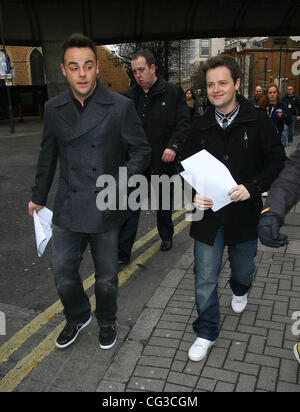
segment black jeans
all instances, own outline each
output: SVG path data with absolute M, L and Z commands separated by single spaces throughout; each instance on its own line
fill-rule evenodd
M 162 195 L 162 187 L 160 183 L 159 188 L 159 194 L 157 212 L 157 227 L 159 235 L 162 240 L 169 240 L 173 238 L 174 232 L 174 227 L 172 219 L 172 210 L 174 195 L 174 187 L 173 182 L 170 187 L 170 202 L 167 206 L 166 210 L 163 210 Z M 125 222 L 121 228 L 119 239 L 119 249 L 120 249 L 130 255 L 137 233 L 140 213 L 140 209 L 134 211 L 129 209 L 125 213 Z
M 83 252 L 88 242 L 90 245 L 91 253 L 95 269 L 95 286 L 96 308 L 95 313 L 99 326 L 109 326 L 114 324 L 116 319 L 117 305 L 118 277 L 118 244 L 119 228 L 105 233 L 89 234 L 73 232 L 52 224 L 53 228 L 51 265 L 55 276 L 55 282 L 58 293 L 64 308 L 64 312 L 67 322 L 74 324 L 81 323 L 89 318 L 91 311 L 89 299 L 84 290 L 79 270 Z

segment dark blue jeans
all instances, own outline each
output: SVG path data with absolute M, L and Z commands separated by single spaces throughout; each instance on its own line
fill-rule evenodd
M 220 319 L 218 293 L 218 279 L 221 268 L 224 249 L 224 236 L 223 227 L 220 227 L 213 246 L 197 241 L 195 241 L 194 249 L 195 261 L 194 267 L 195 281 L 195 298 L 198 317 L 193 323 L 193 328 L 198 337 L 201 337 L 212 341 L 216 340 L 219 333 L 219 327 Z M 238 243 L 228 246 L 228 251 L 231 270 L 230 285 L 232 290 L 235 295 L 240 296 L 245 295 L 251 286 L 252 281 L 255 270 L 254 258 L 257 252 L 257 240 Z
M 96 308 L 95 313 L 99 326 L 109 326 L 114 324 L 116 319 L 117 305 L 118 277 L 118 243 L 119 229 L 104 233 L 93 234 L 89 234 L 73 232 L 52 224 L 53 229 L 51 262 L 54 273 L 56 287 L 60 298 L 64 308 L 64 312 L 67 322 L 75 324 L 85 321 L 89 318 L 91 311 L 89 299 L 84 290 L 79 271 L 83 251 L 89 242 L 91 253 L 95 269 L 95 286 Z

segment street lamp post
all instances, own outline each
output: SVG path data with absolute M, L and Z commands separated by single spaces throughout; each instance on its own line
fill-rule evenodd
M 267 72 L 268 62 L 269 56 L 265 56 L 265 61 L 264 76 L 264 83 L 266 89 L 267 79 Z
M 8 100 L 8 106 L 10 125 L 10 129 L 11 133 L 14 133 L 15 131 L 14 120 L 12 104 L 10 90 L 10 86 L 8 86 L 6 85 Z M 0 5 L 0 27 L 1 37 L 3 49 L 6 59 L 7 59 L 7 55 L 5 46 L 3 30 L 2 16 L 2 12 L 1 7 Z
M 265 78 L 263 84 L 263 89 L 266 90 L 267 86 L 267 78 L 268 66 L 268 62 L 269 56 L 265 56 Z
M 278 76 L 279 82 L 278 87 L 280 91 L 281 89 L 281 73 L 282 55 L 282 45 L 286 45 L 287 43 L 287 39 L 285 38 L 277 38 L 274 40 L 274 44 L 280 45 L 280 51 L 279 68 L 279 72 Z

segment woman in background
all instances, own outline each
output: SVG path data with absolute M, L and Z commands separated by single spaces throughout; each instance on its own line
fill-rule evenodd
M 281 136 L 284 129 L 284 124 L 290 124 L 292 120 L 291 116 L 287 107 L 285 103 L 279 99 L 279 95 L 280 95 L 278 87 L 275 83 L 270 83 L 267 87 L 265 94 L 259 101 L 258 104 L 262 107 L 266 108 L 267 113 L 273 122 L 280 136 Z
M 187 89 L 185 93 L 186 101 L 189 108 L 190 116 L 191 121 L 194 117 L 194 116 L 199 114 L 199 109 L 197 101 L 193 91 L 191 90 L 193 89 Z

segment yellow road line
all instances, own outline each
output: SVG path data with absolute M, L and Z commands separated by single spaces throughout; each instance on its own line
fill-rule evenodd
M 32 369 L 39 365 L 43 360 L 45 358 L 52 353 L 55 348 L 55 340 L 64 325 L 65 321 L 63 321 L 36 347 L 26 356 L 21 360 L 17 364 L 14 368 L 10 370 L 0 382 L 0 392 L 11 392 L 22 382 Z M 135 260 L 127 269 L 120 272 L 119 275 L 119 286 L 125 283 L 134 272 L 139 268 L 138 264 L 143 264 L 153 256 L 159 249 L 161 241 L 160 240 L 155 243 Z M 183 220 L 174 227 L 174 236 L 181 232 L 190 222 Z M 92 296 L 90 300 L 94 302 L 94 296 Z M 94 303 L 92 308 L 94 311 Z
M 133 273 L 139 269 L 139 264 L 143 264 L 144 263 L 149 259 L 158 251 L 159 251 L 161 243 L 161 240 L 158 240 L 142 254 L 135 259 L 135 261 L 119 273 L 119 287 L 121 286 L 131 277 Z M 174 236 L 175 236 L 185 228 L 190 222 L 188 221 L 182 220 L 181 222 L 177 224 L 174 228 Z
M 56 315 L 62 311 L 63 307 L 60 300 L 57 301 L 37 316 L 25 326 L 17 332 L 7 341 L 0 347 L 0 365 L 8 359 L 11 355 L 13 353 L 21 347 L 27 339 L 28 339 L 35 333 L 44 325 Z M 157 234 L 157 230 L 155 227 L 140 239 L 136 241 L 133 247 L 133 251 L 137 250 L 143 246 Z M 83 283 L 84 290 L 88 290 L 94 283 L 94 273 L 92 273 Z M 185 213 L 185 209 L 175 212 L 172 217 L 174 221 L 184 213 Z M 120 283 L 123 284 L 124 282 Z
M 157 228 L 156 227 L 151 230 L 145 235 L 140 239 L 135 242 L 133 246 L 132 251 L 133 252 L 139 249 L 140 248 L 155 236 L 158 232 Z M 183 209 L 173 213 L 172 217 L 173 221 L 174 221 L 187 211 L 185 210 L 187 209 Z

